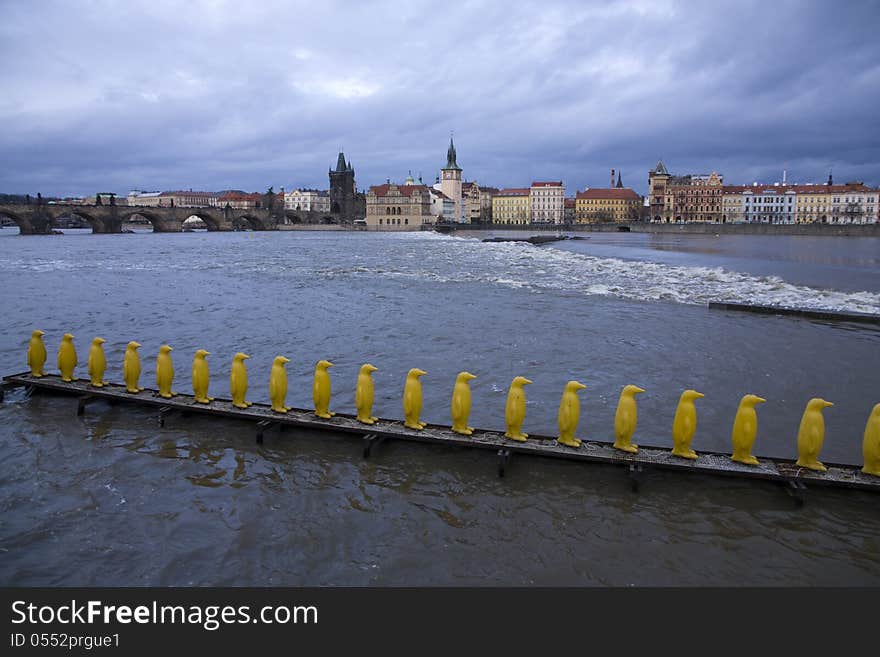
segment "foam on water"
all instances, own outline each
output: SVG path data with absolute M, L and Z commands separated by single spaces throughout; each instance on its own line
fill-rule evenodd
M 542 292 L 550 291 L 642 301 L 656 301 L 703 305 L 713 301 L 880 314 L 880 294 L 867 291 L 853 292 L 796 285 L 775 276 L 761 276 L 715 267 L 687 266 L 586 255 L 548 246 L 537 247 L 521 243 L 485 243 L 478 239 L 421 232 L 382 235 L 366 249 L 349 246 L 344 256 L 325 260 L 323 250 L 329 237 L 304 241 L 296 253 L 288 248 L 252 252 L 237 244 L 232 259 L 228 250 L 192 258 L 146 258 L 132 262 L 124 253 L 99 252 L 88 258 L 0 257 L 0 271 L 62 272 L 89 271 L 235 271 L 238 276 L 295 276 L 334 279 L 378 277 L 435 283 L 477 283 Z M 217 247 L 206 242 L 206 252 Z

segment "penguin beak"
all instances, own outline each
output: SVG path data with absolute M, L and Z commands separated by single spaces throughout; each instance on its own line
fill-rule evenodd
M 633 394 L 638 394 L 643 393 L 646 391 L 644 389 L 640 388 L 641 387 L 634 386 Z
M 289 363 L 291 361 L 287 358 L 282 356 L 280 359 L 283 364 Z
M 823 399 L 823 406 L 826 407 L 831 407 L 835 405 L 831 402 L 825 401 Z
M 250 357 L 249 355 L 245 354 L 243 357 L 243 359 L 249 359 Z
M 584 384 L 577 382 L 576 389 L 579 390 L 586 389 L 586 387 Z
M 476 376 L 468 372 L 466 372 L 465 375 L 465 379 L 468 380 L 472 380 L 477 378 Z
M 133 342 L 133 348 L 137 349 L 138 348 L 142 345 L 141 344 L 136 342 Z
M 37 335 L 41 337 L 42 336 L 45 334 L 44 331 L 40 330 L 36 330 L 35 333 Z
M 211 352 L 206 351 L 205 350 L 204 355 L 207 356 L 211 355 Z
M 418 369 L 416 373 L 419 377 L 427 374 L 427 372 L 422 370 Z
M 765 403 L 766 401 L 766 399 L 759 397 L 756 396 L 755 401 L 755 403 Z
M 532 384 L 533 382 L 534 381 L 524 378 L 524 380 L 523 385 Z
M 105 339 L 99 337 L 95 340 L 98 344 L 102 344 L 106 342 Z

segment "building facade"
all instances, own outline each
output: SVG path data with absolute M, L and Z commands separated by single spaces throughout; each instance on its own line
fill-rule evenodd
M 431 193 L 424 184 L 398 185 L 389 181 L 385 184 L 370 187 L 366 195 L 366 223 L 369 228 L 377 230 L 420 230 L 422 226 L 433 225 L 437 218 L 432 216 Z
M 576 194 L 575 203 L 575 223 L 625 222 L 630 221 L 637 221 L 641 218 L 642 198 L 631 189 L 622 187 L 612 188 L 592 188 Z
M 331 203 L 329 191 L 325 190 L 309 189 L 296 189 L 284 193 L 284 204 L 285 210 L 317 212 L 330 214 L 331 210 Z
M 530 218 L 532 223 L 543 223 L 562 224 L 564 220 L 564 212 L 565 190 L 561 181 L 555 182 L 532 182 L 530 189 Z
M 431 205 L 430 214 L 438 221 L 442 220 L 447 221 L 452 221 L 455 215 L 455 203 L 441 191 L 433 188 L 428 188 L 431 199 Z
M 210 207 L 214 196 L 213 192 L 203 192 L 188 190 L 190 191 L 171 191 L 160 193 L 160 206 L 167 207 Z
M 131 190 L 127 196 L 128 206 L 151 207 L 159 207 L 161 192 L 157 191 L 151 191 Z
M 690 175 L 679 177 L 671 177 L 667 184 L 670 188 L 672 199 L 672 212 L 675 222 L 679 223 L 702 222 L 721 222 L 723 211 L 723 177 L 714 171 L 707 175 Z
M 527 224 L 531 221 L 530 198 L 530 188 L 507 188 L 500 191 L 492 197 L 492 215 L 491 220 L 492 224 L 515 225 L 522 225 Z

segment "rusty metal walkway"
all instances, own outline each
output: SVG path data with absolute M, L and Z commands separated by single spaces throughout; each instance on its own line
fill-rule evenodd
M 697 461 L 674 457 L 668 449 L 641 446 L 637 454 L 628 454 L 612 448 L 612 443 L 585 440 L 578 449 L 560 445 L 554 437 L 531 434 L 527 442 L 511 441 L 498 431 L 476 429 L 471 437 L 452 432 L 450 427 L 430 424 L 422 431 L 410 430 L 399 420 L 380 419 L 373 425 L 360 424 L 353 415 L 340 413 L 329 419 L 318 418 L 311 410 L 294 409 L 285 414 L 274 413 L 268 405 L 256 403 L 246 409 L 234 408 L 229 399 L 217 398 L 209 404 L 196 403 L 192 395 L 179 394 L 171 399 L 163 399 L 155 390 L 147 389 L 137 394 L 128 393 L 123 385 L 110 383 L 101 388 L 92 387 L 87 380 L 63 382 L 57 374 L 38 378 L 22 373 L 4 377 L 2 389 L 24 387 L 32 391 L 47 391 L 78 396 L 77 414 L 82 416 L 88 403 L 100 399 L 156 408 L 159 426 L 164 426 L 166 417 L 173 413 L 194 413 L 254 422 L 256 426 L 256 440 L 261 443 L 265 431 L 273 427 L 289 426 L 353 435 L 362 439 L 364 457 L 368 458 L 374 448 L 388 439 L 492 450 L 496 452 L 499 475 L 503 477 L 510 458 L 516 454 L 611 464 L 626 467 L 636 490 L 645 470 L 655 469 L 768 480 L 784 483 L 796 500 L 802 503 L 807 484 L 866 490 L 880 492 L 880 477 L 862 474 L 860 466 L 825 463 L 828 472 L 821 473 L 798 467 L 791 461 L 761 457 L 759 466 L 749 466 L 733 462 L 727 454 L 700 451 Z

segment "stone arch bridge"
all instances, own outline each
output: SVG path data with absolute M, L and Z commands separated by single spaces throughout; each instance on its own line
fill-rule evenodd
M 311 212 L 273 212 L 267 209 L 253 208 L 248 209 L 201 207 L 149 207 L 114 205 L 24 204 L 0 204 L 0 217 L 11 219 L 18 225 L 22 235 L 51 234 L 54 222 L 64 217 L 75 216 L 84 220 L 92 227 L 93 233 L 121 233 L 125 222 L 136 216 L 142 217 L 150 222 L 154 232 L 182 232 L 185 219 L 195 216 L 201 219 L 209 231 L 228 231 L 246 229 L 261 231 L 277 230 L 280 225 L 304 223 L 337 223 L 338 217 Z

